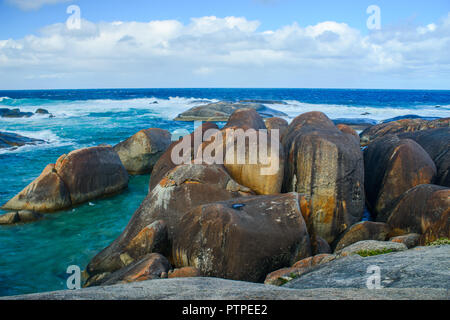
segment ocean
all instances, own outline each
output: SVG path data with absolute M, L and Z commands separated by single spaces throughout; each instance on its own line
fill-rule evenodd
M 172 121 L 178 114 L 196 105 L 223 100 L 232 101 L 247 99 L 278 100 L 286 103 L 268 106 L 284 112 L 292 119 L 299 114 L 311 111 L 323 111 L 330 119 L 346 118 L 379 121 L 405 115 L 416 115 L 424 117 L 450 117 L 450 91 L 396 90 L 289 89 L 97 89 L 93 90 L 56 90 L 0 91 L 0 108 L 19 108 L 23 111 L 32 112 L 39 108 L 47 109 L 55 118 L 50 118 L 46 115 L 35 115 L 29 118 L 0 118 L 0 132 L 10 132 L 44 140 L 49 143 L 10 149 L 0 149 L 0 203 L 4 204 L 40 174 L 48 163 L 54 163 L 59 156 L 75 149 L 103 144 L 116 144 L 142 129 L 157 127 L 173 131 L 179 129 L 193 130 L 193 124 Z M 147 193 L 149 175 L 131 177 L 128 190 L 117 196 L 96 200 L 69 210 L 47 215 L 45 219 L 32 224 L 0 227 L 0 296 L 13 295 L 65 289 L 67 276 L 66 271 L 69 265 L 78 265 L 83 270 L 91 258 L 120 234 Z

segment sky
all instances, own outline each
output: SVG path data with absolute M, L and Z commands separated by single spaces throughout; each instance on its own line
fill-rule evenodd
M 409 1 L 361 0 L 318 0 L 312 1 L 290 0 L 83 0 L 0 0 L 0 89 L 131 88 L 257 87 L 274 88 L 362 88 L 397 89 L 450 89 L 450 0 Z M 374 5 L 379 8 L 379 19 L 374 20 L 373 11 L 367 12 L 368 7 Z M 81 20 L 77 20 L 76 10 L 67 12 L 71 5 L 79 7 Z M 379 21 L 378 30 L 367 23 Z

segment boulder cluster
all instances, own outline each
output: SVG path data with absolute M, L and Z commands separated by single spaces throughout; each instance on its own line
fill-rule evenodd
M 51 211 L 69 207 L 103 195 L 118 192 L 127 186 L 128 174 L 151 173 L 148 194 L 120 236 L 91 260 L 86 269 L 86 286 L 106 285 L 154 279 L 204 276 L 281 285 L 308 272 L 313 268 L 346 256 L 366 252 L 390 252 L 406 250 L 450 235 L 449 143 L 450 139 L 449 118 L 429 121 L 419 119 L 395 121 L 367 128 L 360 136 L 348 125 L 336 124 L 320 111 L 301 114 L 289 124 L 281 118 L 263 119 L 256 108 L 238 108 L 234 109 L 223 129 L 207 121 L 190 135 L 171 144 L 169 132 L 159 129 L 144 130 L 114 147 L 102 146 L 78 150 L 63 156 L 53 165 L 49 165 L 37 179 L 3 207 L 13 210 Z M 244 163 L 225 161 L 233 151 L 224 142 L 230 130 L 267 130 L 269 139 L 245 139 Z M 250 162 L 252 148 L 259 148 L 265 143 L 269 144 L 266 164 Z M 184 142 L 189 137 L 187 160 L 184 164 L 174 163 L 173 156 Z M 221 163 L 197 162 L 198 156 L 211 149 L 213 145 L 216 159 L 225 160 Z M 212 138 L 199 144 L 195 143 L 194 136 L 214 132 Z M 374 221 L 362 221 L 367 209 Z M 276 167 L 269 175 L 261 173 L 269 167 Z

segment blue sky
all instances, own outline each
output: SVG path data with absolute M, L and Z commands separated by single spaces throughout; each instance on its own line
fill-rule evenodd
M 448 54 L 450 47 L 450 0 L 413 1 L 355 0 L 332 1 L 328 0 L 303 1 L 287 0 L 193 0 L 189 1 L 173 0 L 78 0 L 0 0 L 0 74 L 11 75 L 0 79 L 0 89 L 31 88 L 138 87 L 343 87 L 450 89 L 450 70 Z M 82 29 L 75 32 L 65 30 L 66 8 L 74 3 L 81 8 Z M 374 4 L 380 7 L 382 27 L 379 31 L 367 30 L 367 7 Z

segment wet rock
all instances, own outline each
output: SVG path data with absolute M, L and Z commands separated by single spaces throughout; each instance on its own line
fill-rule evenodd
M 161 156 L 167 149 L 171 143 L 171 134 L 166 130 L 155 128 L 142 130 L 137 133 L 128 139 L 118 144 L 114 148 L 128 173 L 135 175 L 140 174 L 147 174 L 152 172 L 154 166 Z
M 289 126 L 283 140 L 286 159 L 283 191 L 288 193 L 292 191 L 307 195 L 311 198 L 304 212 L 311 236 L 320 236 L 329 243 L 335 241 L 336 237 L 356 222 L 361 221 L 364 211 L 364 175 L 363 158 L 359 144 L 354 137 L 341 132 L 325 114 L 318 112 L 310 112 L 295 118 Z
M 20 211 L 7 213 L 3 215 L 0 215 L 0 225 L 10 225 L 22 223 L 28 223 L 37 221 L 43 218 L 43 215 L 40 214 L 36 212 L 24 210 Z
M 196 207 L 184 215 L 178 225 L 174 234 L 173 255 L 174 265 L 178 267 L 191 266 L 199 269 L 202 275 L 255 282 L 263 282 L 268 273 L 283 267 L 290 266 L 294 262 L 311 255 L 309 235 L 298 202 L 298 195 L 294 193 L 281 195 L 249 197 L 208 204 Z M 243 205 L 241 208 L 234 207 L 235 204 Z
M 365 240 L 371 240 L 384 241 L 388 236 L 390 229 L 386 223 L 365 221 L 356 224 L 350 227 L 339 239 L 334 249 L 338 251 L 354 243 Z
M 425 244 L 443 237 L 450 238 L 450 189 L 444 187 L 433 185 L 421 185 L 407 191 L 400 199 L 390 215 L 387 222 L 392 229 L 392 236 L 408 234 L 409 233 L 417 233 L 421 235 L 420 243 Z
M 372 143 L 364 150 L 365 176 L 365 187 L 368 207 L 372 214 L 376 217 L 376 221 L 382 222 L 386 222 L 392 209 L 402 194 L 413 187 L 418 185 L 431 183 L 434 179 L 436 174 L 436 168 L 434 163 L 430 157 L 424 149 L 414 141 L 407 139 L 400 139 L 396 136 L 391 135 L 378 139 Z
M 389 134 L 398 134 L 408 132 L 418 131 L 437 128 L 450 126 L 450 118 L 444 118 L 431 121 L 420 119 L 406 119 L 385 123 L 378 124 L 368 128 L 361 133 L 361 143 L 363 146 L 367 145 L 371 143 L 377 138 L 385 136 Z
M 32 116 L 34 114 L 31 112 L 21 112 L 20 109 L 17 108 L 13 109 L 4 108 L 0 108 L 0 117 L 9 118 L 28 118 Z
M 26 145 L 33 145 L 41 143 L 45 143 L 45 141 L 43 140 L 35 139 L 26 137 L 16 134 L 12 133 L 0 132 L 0 149 L 5 148 L 18 147 Z
M 198 106 L 191 109 L 177 116 L 174 120 L 177 121 L 211 121 L 215 122 L 224 121 L 228 121 L 228 120 L 232 113 L 239 109 L 250 108 L 255 110 L 263 117 L 274 117 L 287 116 L 285 113 L 269 108 L 262 104 L 254 103 L 244 103 L 222 102 L 218 102 L 205 105 Z

